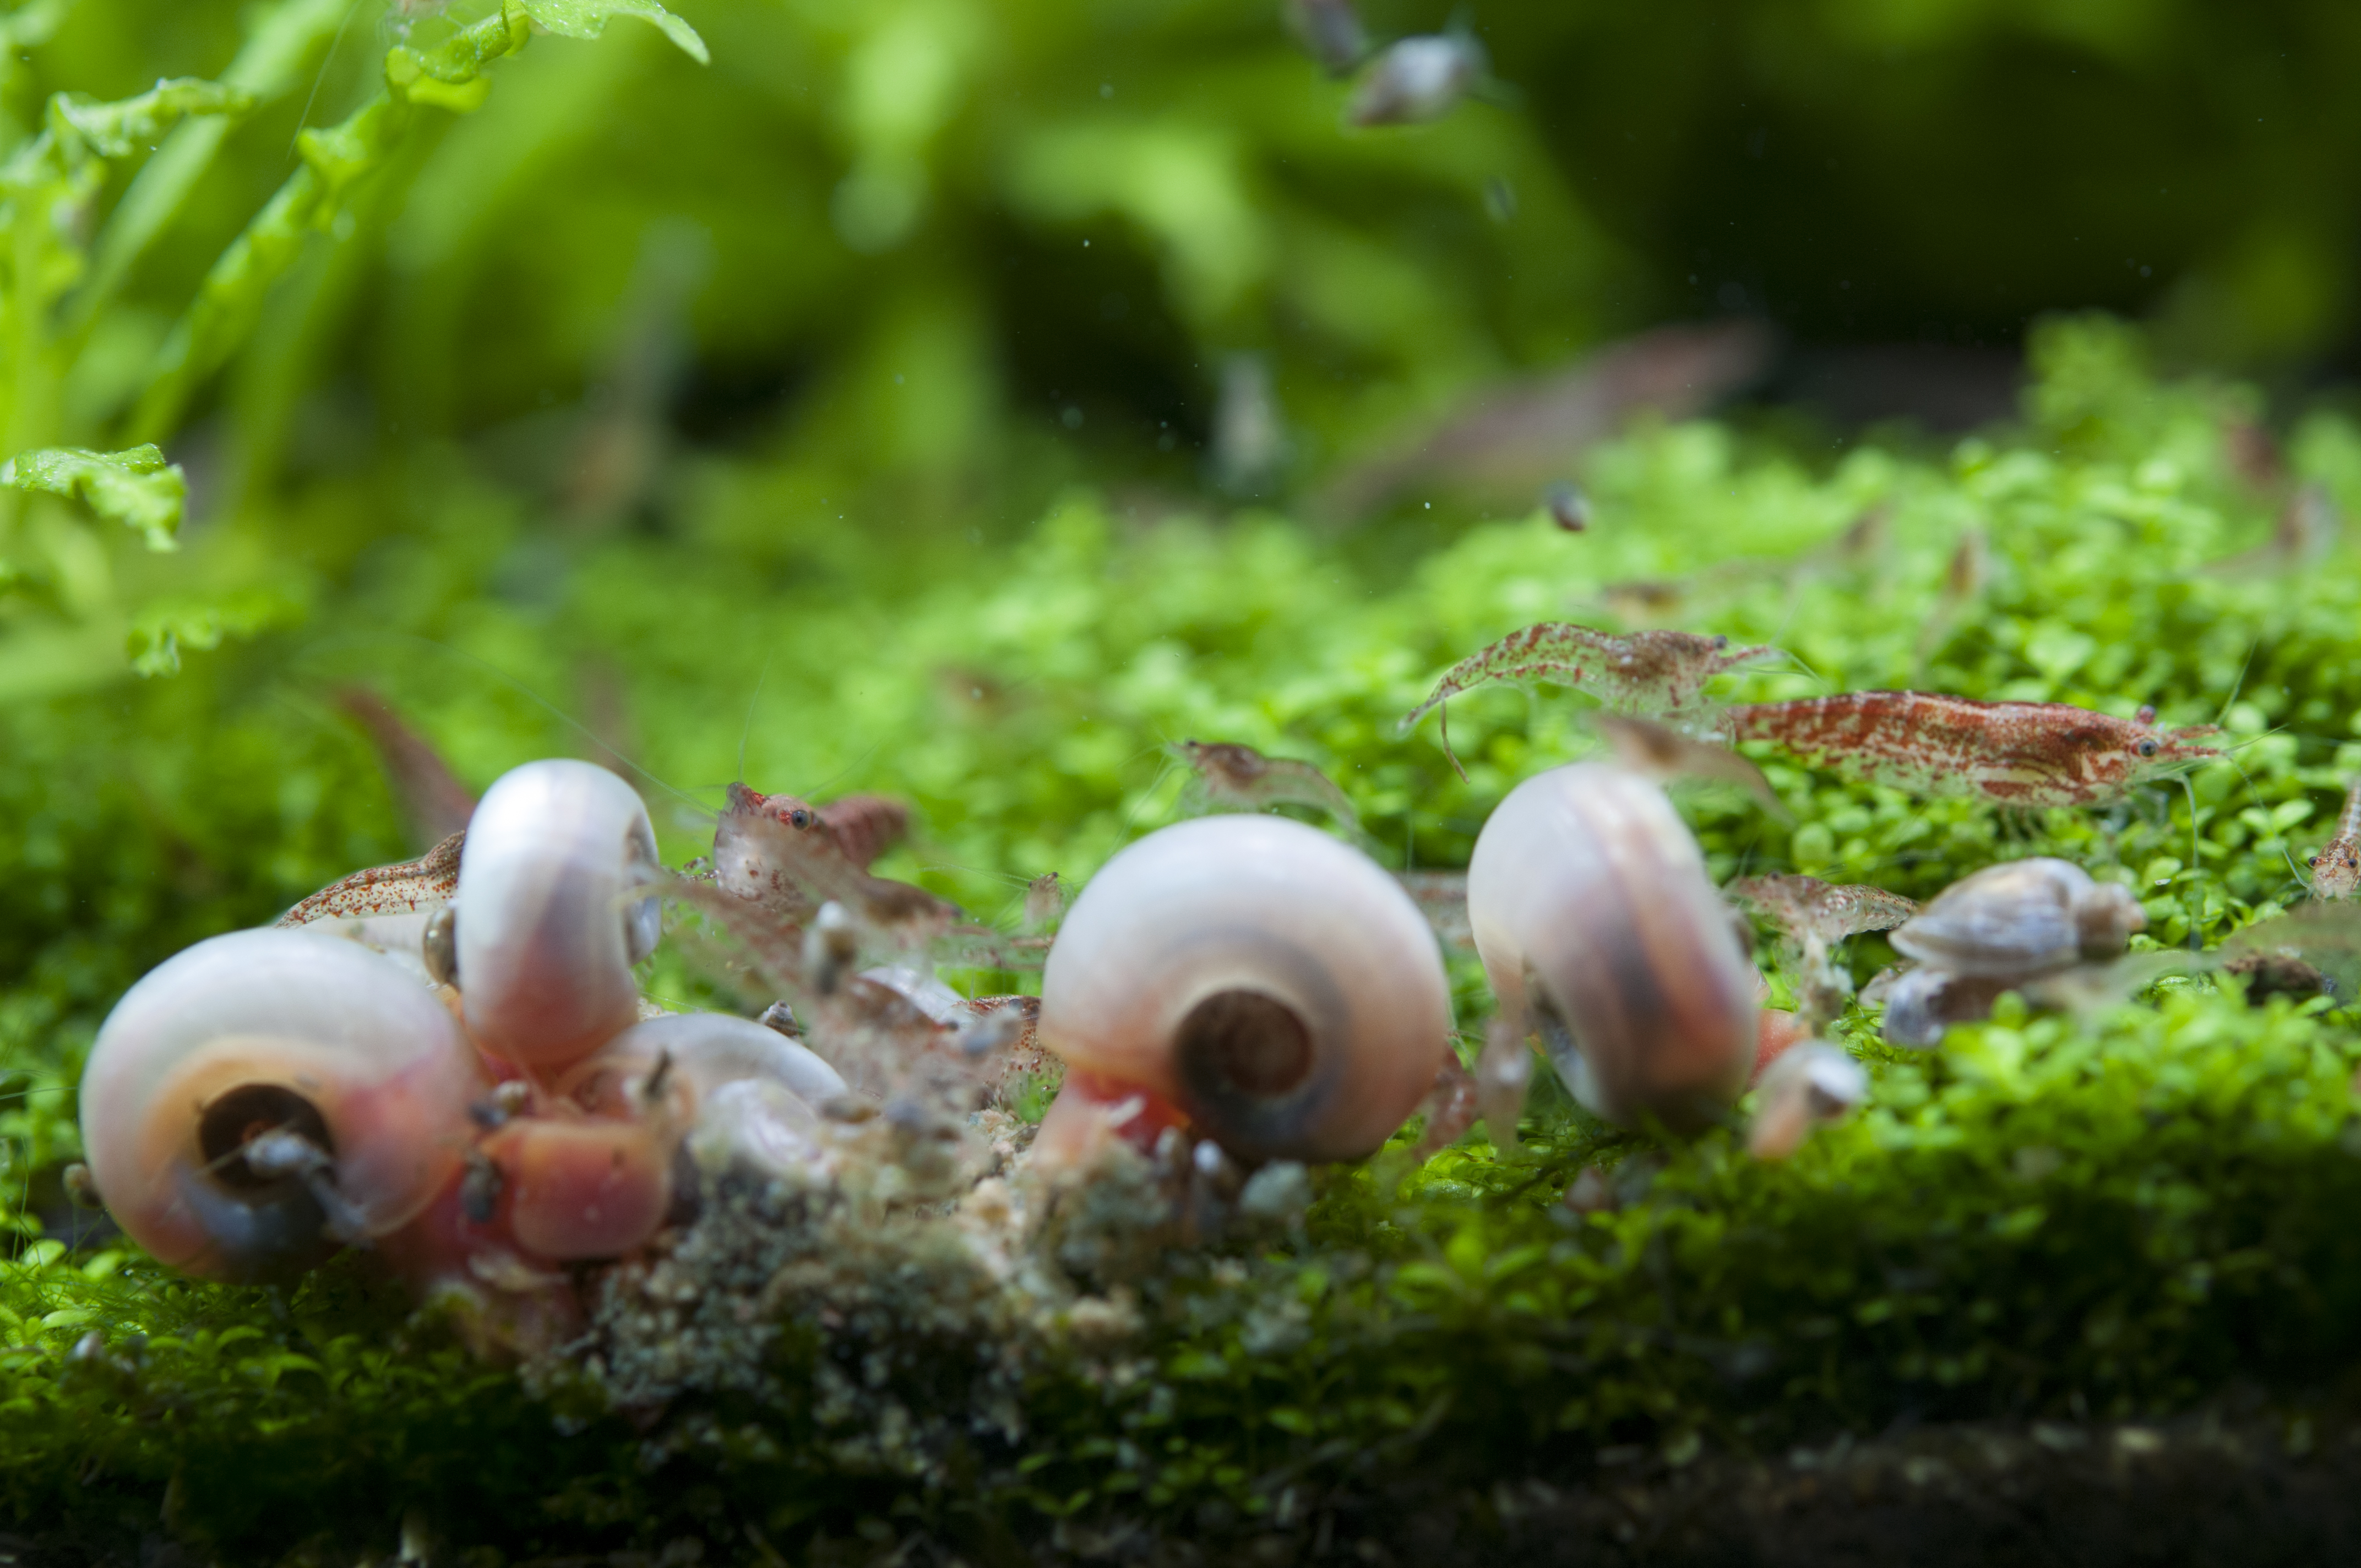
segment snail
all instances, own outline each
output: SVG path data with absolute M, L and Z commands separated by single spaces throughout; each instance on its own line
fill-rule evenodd
M 460 1168 L 468 1104 L 484 1091 L 478 1059 L 443 1004 L 397 964 L 357 943 L 299 930 L 258 930 L 219 936 L 185 949 L 135 984 L 106 1018 L 92 1051 L 80 1091 L 82 1138 L 94 1181 L 121 1226 L 160 1261 L 192 1274 L 239 1282 L 280 1277 L 313 1266 L 341 1245 L 390 1234 L 423 1210 Z
M 467 829 L 449 930 L 428 927 L 429 968 L 450 967 L 436 977 L 459 986 L 467 1030 L 481 1048 L 522 1067 L 564 1067 L 635 1023 L 640 994 L 631 970 L 657 945 L 661 916 L 657 898 L 632 896 L 640 879 L 658 865 L 653 828 L 639 796 L 616 775 L 585 762 L 548 759 L 519 766 L 493 783 Z
M 2122 954 L 2131 935 L 2145 928 L 2146 916 L 2128 888 L 2096 882 L 2078 866 L 2056 858 L 2036 857 L 1987 867 L 1952 884 L 1890 935 L 1897 952 L 1959 976 L 2005 977 L 2027 975 Z
M 1618 765 L 1582 762 L 1519 784 L 1487 821 L 1473 850 L 1467 883 L 1468 913 L 1477 948 L 1508 1023 L 1500 1036 L 1519 1051 L 1529 1030 L 1538 1027 L 1562 1076 L 1585 1106 L 1620 1125 L 1652 1118 L 1676 1132 L 1693 1132 L 1716 1121 L 1743 1090 L 1758 1049 L 1754 976 L 1728 913 L 1707 877 L 1701 851 L 1659 787 Z
M 690 1128 L 687 1145 L 702 1164 L 720 1168 L 740 1160 L 774 1171 L 810 1161 L 818 1152 L 817 1134 L 821 1108 L 848 1091 L 843 1078 L 816 1053 L 763 1024 L 727 1014 L 685 1014 L 658 1016 L 632 1027 L 573 1069 L 559 1091 L 591 1112 L 629 1116 L 656 1100 L 667 1101 L 672 1122 Z
M 1889 936 L 1893 947 L 1918 966 L 1900 972 L 1877 989 L 1885 1009 L 1883 1031 L 1890 1043 L 1916 1049 L 1935 1046 L 1950 1024 L 1985 1019 L 2000 993 L 2122 956 L 2132 935 L 2145 928 L 2146 915 L 2128 888 L 2097 882 L 2070 861 L 2037 856 L 1984 868 L 1953 883 Z
M 1071 1118 L 1080 1099 L 1144 1096 L 1151 1126 L 1183 1119 L 1237 1159 L 1331 1161 L 1361 1157 L 1378 1149 L 1426 1094 L 1445 1055 L 1452 1022 L 1444 968 L 1429 925 L 1398 883 L 1360 852 L 1302 824 L 1275 817 L 1224 816 L 1185 822 L 1151 834 L 1115 855 L 1072 903 L 1044 967 L 1039 1042 L 1069 1063 L 1069 1088 L 1050 1119 Z M 1045 1123 L 1044 1140 L 1055 1146 L 1058 1130 Z

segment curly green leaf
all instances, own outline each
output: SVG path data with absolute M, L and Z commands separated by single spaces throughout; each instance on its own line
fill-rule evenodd
M 166 551 L 177 548 L 175 535 L 185 510 L 186 484 L 181 468 L 167 462 L 155 444 L 144 444 L 114 454 L 74 448 L 48 448 L 20 454 L 0 467 L 0 484 L 80 500 L 97 515 L 122 522 L 140 532 L 150 550 Z
M 653 0 L 511 0 L 511 4 L 547 31 L 587 40 L 599 38 L 609 18 L 619 16 L 642 18 L 659 28 L 676 46 L 701 64 L 709 63 L 709 53 L 701 38 L 688 23 Z
M 299 618 L 301 607 L 285 595 L 265 588 L 245 590 L 218 600 L 170 600 L 149 606 L 136 615 L 126 642 L 136 672 L 146 678 L 170 675 L 180 672 L 182 652 L 212 651 L 226 641 L 247 639 Z
M 194 77 L 160 81 L 147 93 L 121 101 L 104 102 L 78 93 L 59 93 L 49 101 L 49 128 L 72 161 L 77 148 L 108 159 L 126 158 L 152 146 L 184 119 L 196 115 L 239 116 L 250 111 L 257 101 L 251 94 L 232 86 Z

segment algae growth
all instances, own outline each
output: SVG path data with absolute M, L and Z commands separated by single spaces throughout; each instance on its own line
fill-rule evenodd
M 1641 269 L 1606 239 L 1532 120 L 1493 104 L 1390 141 L 1339 135 L 1341 103 L 1258 9 L 1104 27 L 1078 6 L 1003 38 L 983 6 L 697 10 L 702 66 L 625 5 L 393 7 L 343 46 L 338 5 L 190 9 L 187 37 L 92 1 L 8 13 L 9 220 L 39 297 L 9 292 L 11 475 L 0 582 L 0 1534 L 114 1558 L 746 1561 L 1209 1555 L 1411 1560 L 1422 1519 L 1605 1541 L 1723 1490 L 1794 1503 L 1803 1476 L 1919 1498 L 2078 1467 L 2172 1486 L 2330 1442 L 2361 1335 L 2352 1013 L 2201 975 L 2076 1016 L 2003 1008 L 1927 1056 L 1888 1050 L 1858 1004 L 1837 1031 L 1871 1073 L 1868 1104 L 1777 1165 L 1747 1157 L 1741 1124 L 1676 1146 L 1601 1127 L 1545 1082 L 1511 1160 L 1475 1135 L 1420 1165 L 1409 1132 L 1364 1167 L 1257 1175 L 1199 1225 L 1145 1167 L 1104 1171 L 1053 1213 L 998 1178 L 951 1197 L 714 1184 L 700 1223 L 596 1281 L 589 1341 L 518 1367 L 483 1360 L 352 1256 L 285 1292 L 201 1286 L 159 1272 L 73 1198 L 74 1084 L 98 1020 L 136 976 L 181 947 L 414 849 L 378 759 L 336 705 L 356 683 L 389 698 L 474 787 L 536 754 L 629 760 L 675 865 L 705 850 L 721 785 L 906 796 L 918 830 L 884 865 L 1012 929 L 1044 872 L 1075 883 L 1184 805 L 1167 747 L 1193 737 L 1318 764 L 1397 870 L 1461 867 L 1484 815 L 1520 779 L 1594 747 L 1581 696 L 1488 687 L 1453 702 L 1464 779 L 1406 715 L 1456 660 L 1532 622 L 1683 629 L 1787 652 L 1716 686 L 1729 702 L 1899 685 L 2226 726 L 2233 759 L 2103 809 L 2015 814 L 1834 781 L 1754 751 L 1792 821 L 1715 786 L 1678 792 L 1718 879 L 1792 871 L 1922 897 L 1992 860 L 2049 852 L 2139 894 L 2154 947 L 2211 946 L 2291 905 L 2361 756 L 2361 587 L 2347 539 L 2281 525 L 2306 495 L 2361 506 L 2361 429 L 2325 404 L 2262 440 L 2253 389 L 2150 367 L 2147 334 L 2099 316 L 2041 323 L 2021 419 L 1962 440 L 1842 438 L 1780 416 L 1642 423 L 1581 455 L 1588 528 L 1494 517 L 1436 477 L 1356 530 L 1309 481 L 1474 387 L 1646 318 L 1607 303 Z M 2316 276 L 2330 241 L 2261 215 L 2211 276 Z M 1291 441 L 1217 451 L 1207 389 L 1233 372 L 1284 404 Z M 2277 343 L 2334 314 L 2324 283 L 2268 321 L 2179 305 L 2182 340 Z M 647 978 L 666 1002 L 741 1001 L 673 945 Z M 794 412 L 735 433 L 758 371 Z M 236 90 L 143 98 L 150 82 L 199 69 Z M 1478 1037 L 1489 996 L 1462 959 L 1457 1022 Z M 1858 981 L 1889 956 L 1866 936 L 1847 955 Z

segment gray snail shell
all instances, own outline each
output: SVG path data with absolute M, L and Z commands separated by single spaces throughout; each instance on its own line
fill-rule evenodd
M 1223 816 L 1181 823 L 1149 835 L 1115 856 L 1072 903 L 1044 968 L 1038 1038 L 1071 1066 L 1162 1096 L 1230 1154 L 1243 1159 L 1345 1160 L 1373 1153 L 1418 1105 L 1444 1059 L 1451 1025 L 1448 983 L 1430 926 L 1393 879 L 1357 850 L 1300 823 L 1273 816 Z
M 119 1224 L 160 1261 L 194 1275 L 240 1281 L 281 1277 L 314 1265 L 342 1242 L 385 1234 L 417 1215 L 460 1167 L 468 1104 L 484 1091 L 478 1059 L 443 1003 L 395 963 L 353 941 L 296 929 L 236 932 L 198 943 L 160 965 L 126 992 L 102 1026 L 81 1082 L 82 1135 L 94 1181 Z M 290 1131 L 330 1160 L 325 1169 L 295 1175 L 250 1166 L 245 1156 L 260 1135 Z
M 522 1066 L 561 1066 L 577 1059 L 637 1021 L 639 998 L 631 967 L 654 949 L 661 928 L 658 899 L 632 895 L 642 876 L 658 866 L 654 836 L 644 807 L 631 788 L 605 769 L 572 760 L 544 760 L 516 768 L 494 783 L 472 817 L 460 859 L 452 950 L 468 1031 L 484 1049 Z
M 2123 953 L 2130 936 L 2145 927 L 2145 914 L 2127 888 L 2096 882 L 2081 868 L 2060 859 L 2038 857 L 1988 866 L 1951 884 L 1888 938 L 1897 952 L 1960 977 L 2026 976 Z
M 1649 1118 L 1682 1134 L 1710 1125 L 1744 1090 L 1757 1045 L 1756 977 L 1689 832 L 1657 785 L 1617 765 L 1583 762 L 1528 779 L 1510 792 L 1483 828 L 1470 860 L 1467 899 L 1474 940 L 1504 1014 L 1541 1029 L 1560 1072 L 1582 1103 L 1610 1122 L 1628 1125 Z

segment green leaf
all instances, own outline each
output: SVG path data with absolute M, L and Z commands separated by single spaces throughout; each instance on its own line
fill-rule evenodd
M 653 0 L 511 0 L 515 7 L 549 32 L 577 38 L 595 39 L 601 36 L 607 20 L 614 16 L 639 17 L 657 26 L 679 49 L 702 64 L 709 62 L 709 50 L 693 27 Z
M 20 454 L 0 467 L 0 483 L 81 500 L 95 513 L 140 531 L 151 551 L 176 549 L 175 534 L 184 514 L 186 488 L 182 469 L 166 462 L 156 445 L 145 444 L 111 454 L 76 448 L 49 448 Z
M 178 674 L 183 651 L 211 651 L 225 641 L 246 639 L 296 619 L 301 608 L 285 596 L 267 589 L 248 589 L 218 600 L 166 600 L 147 607 L 136 616 L 126 640 L 135 671 L 147 678 Z
M 103 158 L 124 158 L 151 147 L 182 120 L 194 115 L 238 116 L 249 111 L 257 102 L 251 94 L 223 83 L 193 78 L 161 81 L 146 93 L 116 102 L 103 102 L 82 93 L 63 93 L 52 96 L 48 108 L 50 126 L 61 143 L 75 141 Z

